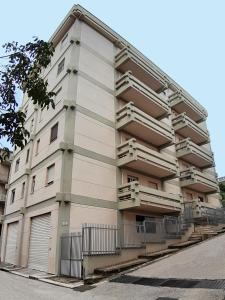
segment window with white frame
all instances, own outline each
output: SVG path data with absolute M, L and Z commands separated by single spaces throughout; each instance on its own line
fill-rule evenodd
M 21 198 L 23 198 L 25 193 L 25 182 L 22 183 L 21 194 Z
M 66 45 L 67 45 L 68 41 L 68 32 L 64 37 L 61 42 L 61 47 L 60 47 L 62 51 L 63 47 L 64 49 Z
M 36 148 L 35 155 L 38 155 L 39 152 L 40 140 L 39 138 L 36 143 Z
M 50 139 L 50 143 L 51 143 L 55 140 L 57 139 L 58 131 L 58 122 L 52 127 L 51 128 Z
M 32 177 L 31 186 L 31 193 L 34 193 L 36 180 L 36 176 L 34 176 Z
M 27 164 L 29 160 L 30 150 L 30 149 L 27 149 L 26 158 L 26 162 Z
M 50 165 L 47 169 L 46 180 L 46 185 L 49 185 L 53 183 L 54 182 L 55 168 L 55 164 Z
M 10 200 L 10 204 L 13 204 L 15 200 L 15 195 L 16 189 L 12 189 L 11 192 Z
M 57 75 L 59 75 L 64 69 L 65 62 L 65 58 L 63 58 L 63 60 L 58 64 Z
M 20 158 L 18 158 L 15 163 L 15 172 L 17 172 L 19 170 Z

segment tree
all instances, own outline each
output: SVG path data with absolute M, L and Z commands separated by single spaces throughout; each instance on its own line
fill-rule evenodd
M 223 182 L 219 183 L 220 193 L 220 194 L 222 198 L 222 204 L 224 208 L 225 206 L 225 183 L 221 183 Z
M 0 139 L 5 138 L 12 146 L 22 148 L 25 146 L 29 137 L 29 133 L 25 126 L 26 115 L 18 108 L 18 104 L 16 100 L 16 94 L 18 90 L 26 93 L 30 100 L 41 108 L 49 108 L 51 105 L 54 109 L 54 101 L 53 101 L 55 93 L 47 90 L 48 82 L 41 75 L 42 70 L 48 66 L 54 53 L 54 48 L 52 43 L 46 42 L 35 37 L 32 42 L 29 42 L 24 45 L 20 45 L 16 42 L 6 43 L 3 47 L 5 54 L 1 59 L 6 59 L 7 63 L 2 66 L 0 70 Z M 6 146 L 4 150 L 9 151 Z

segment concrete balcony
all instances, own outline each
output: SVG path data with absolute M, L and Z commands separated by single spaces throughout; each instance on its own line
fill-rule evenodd
M 214 166 L 214 161 L 213 154 L 204 149 L 204 148 L 197 145 L 190 140 L 190 138 L 188 138 L 176 143 L 176 152 L 177 158 L 181 159 L 198 167 L 201 169 L 208 168 Z
M 137 78 L 152 89 L 157 92 L 158 91 L 159 92 L 163 90 L 167 87 L 167 81 L 165 77 L 160 74 L 156 67 L 155 68 L 154 64 L 145 60 L 139 55 L 133 51 L 128 47 L 124 47 L 115 57 L 115 68 L 119 71 L 123 73 L 128 72 L 126 71 L 131 71 L 134 75 Z
M 195 122 L 188 117 L 185 113 L 183 113 L 173 118 L 172 123 L 174 127 L 174 131 L 184 137 L 187 138 L 189 137 L 195 144 L 200 145 L 207 143 L 209 143 L 209 135 L 208 130 L 201 127 Z
M 135 105 L 131 102 L 118 110 L 116 114 L 116 118 L 117 122 L 116 127 L 118 130 L 122 130 L 140 139 L 157 147 L 165 147 L 173 143 L 174 137 L 174 133 L 172 127 L 162 122 L 155 119 L 134 106 Z
M 186 96 L 184 93 L 180 92 L 176 92 L 169 96 L 169 101 L 171 108 L 175 110 L 178 113 L 182 113 L 186 112 L 187 116 L 189 117 L 196 122 L 198 122 L 202 121 L 206 119 L 208 114 L 204 107 L 199 104 L 195 99 L 190 96 Z
M 167 154 L 162 154 L 144 146 L 136 142 L 136 139 L 130 139 L 130 140 L 122 144 L 117 147 L 117 156 L 118 160 L 117 163 L 118 167 L 123 167 L 132 169 L 141 173 L 153 176 L 157 178 L 166 179 L 172 178 L 178 175 L 178 166 L 177 161 L 175 158 L 165 155 Z
M 116 85 L 116 96 L 122 99 L 127 102 L 133 102 L 136 107 L 155 118 L 161 118 L 168 115 L 170 112 L 169 104 L 163 98 L 148 87 L 128 72 L 121 77 L 117 80 Z
M 163 191 L 150 188 L 140 185 L 139 182 L 132 182 L 124 185 L 118 188 L 118 195 L 119 201 L 118 206 L 119 210 L 123 210 L 148 211 L 156 213 L 175 213 L 181 211 L 181 195 L 168 193 Z
M 197 170 L 193 167 L 191 167 L 186 170 L 181 172 L 180 175 L 180 183 L 181 187 L 183 187 L 194 190 L 198 192 L 204 193 L 207 194 L 217 193 L 219 190 L 217 180 L 213 177 L 209 176 L 209 175 L 204 173 Z

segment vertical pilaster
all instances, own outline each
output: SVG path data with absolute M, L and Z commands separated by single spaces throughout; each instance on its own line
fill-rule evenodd
M 64 134 L 63 141 L 65 145 L 65 149 L 62 150 L 61 158 L 62 160 L 61 175 L 60 190 L 60 194 L 64 195 L 62 199 L 61 198 L 59 202 L 58 213 L 58 228 L 57 233 L 56 256 L 55 264 L 56 268 L 56 272 L 59 273 L 60 271 L 60 239 L 63 234 L 68 234 L 70 230 L 70 211 L 71 205 L 69 201 L 65 201 L 65 195 L 71 193 L 72 178 L 73 166 L 73 150 L 75 130 L 75 124 L 76 110 L 75 110 L 77 94 L 78 77 L 77 75 L 79 63 L 80 46 L 81 30 L 81 21 L 78 19 L 76 19 L 73 28 L 73 32 L 70 41 L 72 45 L 69 64 L 70 72 L 67 78 L 67 97 L 64 101 L 65 105 L 65 115 Z

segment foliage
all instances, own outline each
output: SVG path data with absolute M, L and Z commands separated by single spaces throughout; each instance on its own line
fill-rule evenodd
M 52 92 L 47 90 L 48 82 L 41 76 L 43 68 L 46 68 L 50 62 L 54 52 L 54 48 L 52 44 L 39 39 L 36 37 L 30 42 L 24 45 L 20 45 L 16 42 L 7 43 L 3 46 L 6 55 L 0 58 L 7 59 L 7 63 L 2 66 L 0 70 L 0 139 L 5 138 L 13 146 L 23 148 L 27 142 L 29 137 L 29 133 L 25 126 L 26 114 L 18 108 L 18 104 L 16 100 L 17 91 L 20 90 L 25 93 L 32 102 L 42 108 L 49 108 L 50 105 L 54 108 L 53 96 L 56 95 Z

